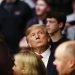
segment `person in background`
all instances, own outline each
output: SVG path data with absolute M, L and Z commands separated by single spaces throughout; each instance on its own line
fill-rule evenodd
M 75 40 L 75 23 L 74 25 L 68 28 L 66 34 L 67 34 L 67 38 L 71 40 Z
M 17 53 L 14 57 L 14 61 L 15 59 L 14 64 L 14 65 L 12 69 L 13 69 L 13 75 L 47 75 L 46 72 L 46 71 L 45 67 L 43 63 L 38 57 L 35 53 L 29 50 L 24 50 L 24 52 Z
M 72 12 L 66 16 L 67 18 L 65 29 L 65 30 L 67 37 L 68 38 L 72 40 L 75 40 L 75 0 L 71 0 L 71 1 L 70 5 L 71 3 Z
M 20 39 L 23 35 L 24 31 L 24 28 L 27 26 L 25 26 L 27 21 L 31 18 L 32 15 L 31 12 L 32 14 L 31 10 L 27 4 L 19 0 L 3 0 L 0 6 L 0 33 L 1 31 L 6 38 L 7 43 L 10 48 L 12 49 L 12 53 L 16 53 L 18 49 L 18 43 Z
M 12 72 L 13 61 L 12 60 L 12 55 L 10 54 L 10 50 L 4 41 L 0 41 L 0 75 L 13 75 Z
M 75 24 L 75 0 L 71 0 L 70 5 L 71 3 L 71 9 L 72 9 L 71 13 L 66 16 L 67 18 L 66 22 L 69 23 L 73 23 L 74 22 Z
M 46 24 L 46 21 L 47 15 L 51 10 L 51 5 L 48 0 L 36 0 L 35 11 L 36 16 L 30 20 L 29 20 L 27 24 L 27 28 L 34 24 Z
M 53 53 L 54 53 L 57 46 L 63 42 L 68 41 L 68 40 L 62 33 L 63 30 L 66 22 L 66 17 L 63 13 L 59 12 L 54 12 L 50 14 L 48 14 L 47 19 L 47 25 L 46 23 L 47 32 L 48 32 L 50 37 L 52 41 L 51 49 Z
M 55 66 L 56 64 L 56 68 L 59 73 L 59 75 L 75 75 L 75 41 L 67 41 L 69 42 L 65 42 L 58 46 L 55 52 L 55 59 L 53 63 Z
M 51 51 L 50 46 L 51 48 L 50 41 L 51 41 L 49 36 L 46 30 L 46 27 L 44 25 L 40 24 L 35 24 L 33 25 L 26 30 L 26 36 L 27 42 L 32 51 L 36 53 L 41 60 L 42 60 L 44 64 L 47 69 L 48 75 L 57 75 L 57 72 L 54 66 L 53 65 L 54 56 Z

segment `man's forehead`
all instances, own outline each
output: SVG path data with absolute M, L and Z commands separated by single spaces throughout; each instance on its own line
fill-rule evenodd
M 53 17 L 49 18 L 47 18 L 47 21 L 55 21 L 57 20 Z
M 43 33 L 45 28 L 43 27 L 33 27 L 30 33 L 33 32 L 42 31 Z
M 56 48 L 55 55 L 56 56 L 65 54 L 64 53 L 65 48 L 66 49 L 65 45 L 60 45 Z
M 57 57 L 61 55 L 62 55 L 62 53 L 58 48 L 55 52 L 55 57 Z

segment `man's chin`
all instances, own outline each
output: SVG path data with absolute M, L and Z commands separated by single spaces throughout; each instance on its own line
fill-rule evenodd
M 48 34 L 51 34 L 51 32 L 48 32 Z
M 42 16 L 42 14 L 40 13 L 35 14 L 38 16 Z
M 43 47 L 45 46 L 41 44 L 37 45 L 36 43 L 37 47 L 37 48 L 42 47 Z

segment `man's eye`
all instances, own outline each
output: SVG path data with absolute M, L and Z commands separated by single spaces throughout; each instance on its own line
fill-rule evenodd
M 40 34 L 46 34 L 44 32 L 40 32 Z
M 51 23 L 55 23 L 55 21 L 48 21 Z
M 37 33 L 42 34 L 44 32 L 39 32 Z
M 36 35 L 34 34 L 30 35 L 32 36 Z

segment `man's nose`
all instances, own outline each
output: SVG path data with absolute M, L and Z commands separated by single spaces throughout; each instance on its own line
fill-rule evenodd
M 39 34 L 37 34 L 35 35 L 36 39 L 39 39 Z

